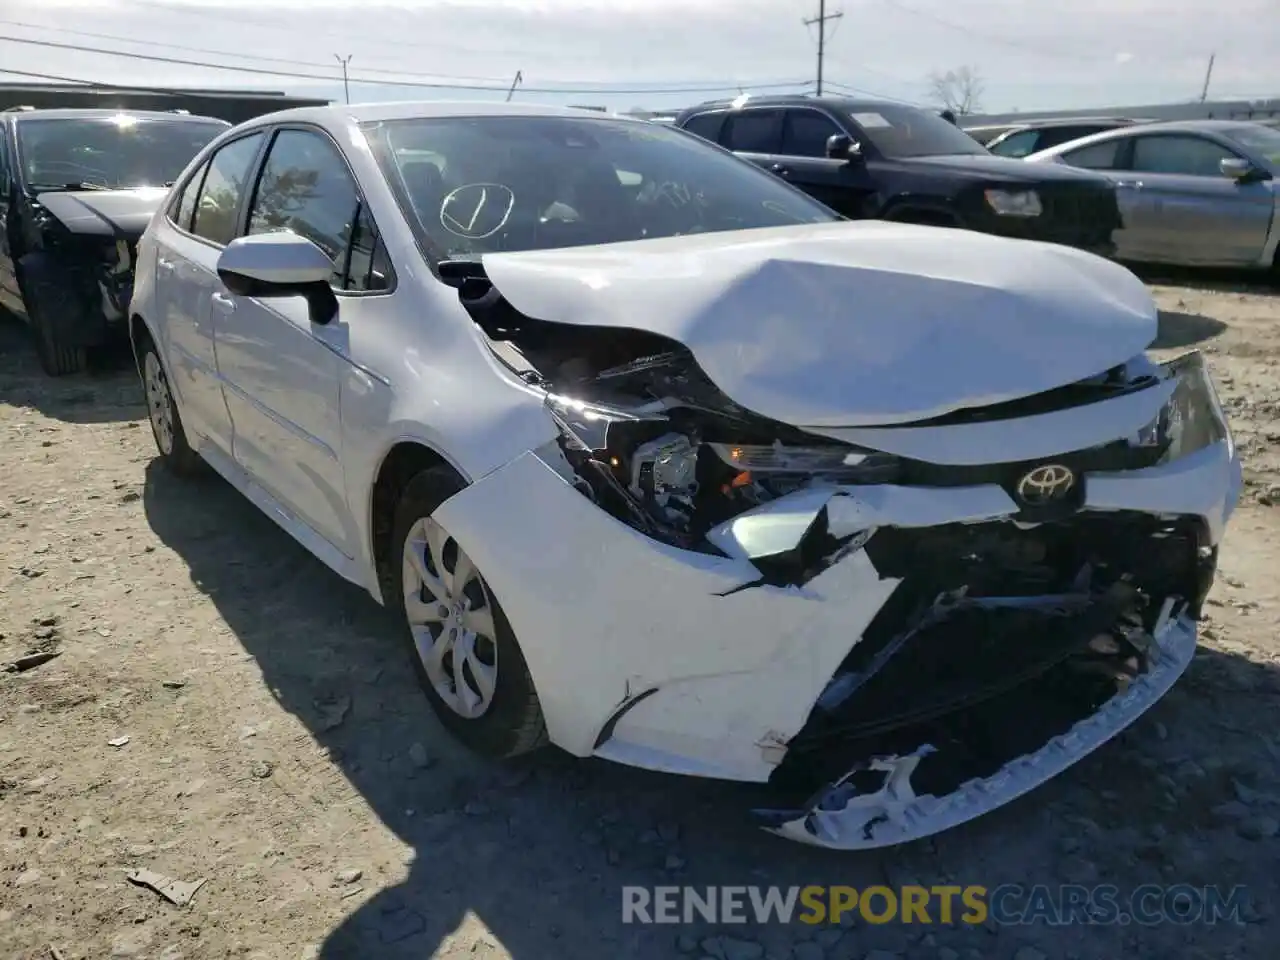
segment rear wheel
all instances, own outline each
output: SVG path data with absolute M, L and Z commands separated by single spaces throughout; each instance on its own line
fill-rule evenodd
M 387 601 L 398 611 L 411 646 L 418 677 L 439 720 L 456 737 L 475 752 L 498 760 L 533 751 L 547 742 L 544 720 L 532 678 L 510 625 L 481 571 L 447 530 L 431 516 L 439 505 L 464 486 L 448 468 L 435 467 L 418 474 L 404 490 L 395 517 L 390 568 L 397 572 Z
M 149 420 L 160 458 L 168 470 L 178 476 L 192 476 L 200 471 L 202 463 L 198 455 L 191 449 L 157 348 L 149 336 L 143 334 L 138 346 L 141 373 Z

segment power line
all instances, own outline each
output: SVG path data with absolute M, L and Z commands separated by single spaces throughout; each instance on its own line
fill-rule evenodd
M 912 16 L 932 21 L 950 29 L 987 42 L 1012 49 L 1035 54 L 1039 56 L 1051 56 L 1086 63 L 1114 62 L 1114 57 L 1089 54 L 1076 53 L 1050 47 L 1045 47 L 976 30 L 966 25 L 915 7 L 897 0 L 878 0 L 884 5 Z
M 127 43 L 135 45 L 197 53 L 214 56 L 293 66 L 326 68 L 327 64 L 311 60 L 305 60 L 256 54 L 250 54 L 177 44 L 166 41 L 144 40 L 127 36 L 36 24 L 0 18 L 0 25 L 13 26 L 34 30 Z M 444 75 L 383 68 L 364 68 L 363 72 L 369 74 L 426 79 L 438 79 L 501 83 L 503 77 L 485 77 Z
M 920 106 L 919 102 L 892 96 L 876 91 L 832 81 L 827 81 L 827 86 L 835 89 L 839 92 L 856 94 L 872 98 L 910 106 Z
M 129 59 L 245 74 L 333 82 L 335 78 L 331 75 L 226 64 L 108 49 L 100 47 L 0 35 L 0 41 Z M 529 93 L 621 95 L 707 93 L 735 90 L 742 86 L 755 89 L 782 88 L 808 86 L 808 81 L 786 81 L 782 82 L 691 86 L 641 86 L 610 88 L 584 87 L 521 87 Z M 467 83 L 380 79 L 365 77 L 352 77 L 350 81 L 366 85 L 502 93 L 507 88 L 490 84 L 480 85 Z

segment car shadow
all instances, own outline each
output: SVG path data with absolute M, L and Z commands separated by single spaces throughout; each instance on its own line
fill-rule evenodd
M 1159 325 L 1156 339 L 1150 346 L 1156 349 L 1171 349 L 1191 346 L 1217 337 L 1227 330 L 1227 324 L 1221 321 L 1203 314 L 1161 310 L 1159 314 Z
M 192 582 L 209 600 L 261 671 L 264 683 L 283 708 L 298 718 L 377 817 L 412 850 L 403 880 L 359 906 L 332 930 L 315 955 L 322 960 L 413 960 L 451 953 L 460 927 L 489 939 L 517 960 L 675 957 L 678 935 L 744 937 L 761 945 L 769 957 L 790 957 L 792 944 L 815 933 L 802 924 L 744 928 L 623 924 L 623 885 L 764 885 L 937 883 L 947 876 L 961 883 L 1029 882 L 1027 863 L 1041 862 L 1045 820 L 1094 801 L 1098 784 L 1134 774 L 1125 759 L 1155 743 L 1152 720 L 1125 734 L 1127 748 L 1108 748 L 1021 802 L 934 839 L 885 851 L 841 855 L 782 841 L 755 828 L 745 813 L 761 796 L 757 787 L 646 773 L 548 750 L 509 765 L 478 761 L 444 734 L 421 693 L 391 617 L 361 590 L 342 582 L 219 477 L 178 481 L 154 461 L 147 470 L 143 502 L 151 529 L 188 567 Z M 875 949 L 908 952 L 926 932 L 900 924 L 858 927 L 855 956 Z M 1217 703 L 1203 718 L 1263 729 L 1277 719 L 1238 697 Z M 1247 660 L 1231 658 L 1232 681 L 1280 692 L 1274 676 Z M 989 949 L 995 932 L 981 927 L 935 931 L 955 945 Z M 1135 828 L 1149 824 L 1152 812 L 1140 807 L 1109 812 Z M 1162 704 L 1152 713 L 1174 727 L 1171 710 Z M 491 955 L 475 944 L 459 946 L 459 954 Z M 1179 944 L 1198 938 L 1178 927 Z M 1212 753 L 1215 742 L 1189 745 Z M 1177 811 L 1158 813 L 1173 824 Z
M 27 328 L 22 321 L 0 310 L 0 404 L 34 409 L 51 418 L 67 423 L 89 424 L 135 420 L 146 416 L 146 408 L 140 384 L 127 343 L 120 343 L 90 353 L 89 369 L 82 373 L 60 377 L 50 377 L 41 369 Z
M 1179 267 L 1157 264 L 1127 263 L 1128 267 L 1147 284 L 1179 286 L 1224 292 L 1264 296 L 1280 296 L 1280 274 L 1257 270 L 1247 270 L 1220 268 L 1199 268 Z

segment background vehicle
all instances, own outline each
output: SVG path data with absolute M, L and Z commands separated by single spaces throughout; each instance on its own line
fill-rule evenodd
M 1097 135 L 1034 154 L 1025 161 L 1037 165 L 1069 165 L 1101 173 L 1115 182 L 1125 225 L 1115 235 L 1119 257 L 1127 260 L 1190 266 L 1276 268 L 1280 242 L 1280 130 L 1247 121 L 1199 120 L 1145 124 Z
M 735 152 L 797 186 L 849 219 L 875 218 L 939 226 L 960 227 L 998 235 L 1055 242 L 1106 255 L 1111 252 L 1111 232 L 1120 224 L 1114 189 L 1104 178 L 1082 173 L 1063 176 L 992 155 L 965 132 L 935 114 L 904 104 L 800 96 L 751 98 L 703 104 L 680 113 L 676 125 Z
M 103 344 L 115 332 L 123 332 L 133 282 L 136 242 L 166 192 L 166 187 L 201 148 L 231 124 L 215 119 L 181 114 L 67 109 L 63 110 L 12 110 L 0 114 L 0 304 L 29 322 L 42 368 L 51 375 L 69 374 L 83 368 L 87 349 Z
M 162 461 L 181 474 L 206 461 L 322 561 L 395 611 L 426 694 L 444 726 L 477 752 L 504 758 L 553 742 L 570 752 L 670 772 L 771 784 L 777 808 L 756 812 L 763 827 L 808 843 L 844 848 L 890 845 L 951 827 L 1031 790 L 1116 734 L 1161 697 L 1189 663 L 1221 532 L 1241 486 L 1239 461 L 1200 357 L 1158 365 L 1142 354 L 1157 332 L 1157 310 L 1143 283 L 1125 268 L 1079 250 L 905 224 L 852 223 L 781 180 L 675 128 L 530 104 L 377 104 L 275 114 L 228 131 L 192 161 L 142 239 L 132 335 Z
M 984 143 L 993 154 L 1014 158 L 1022 158 L 1039 151 L 1080 138 L 1107 131 L 1126 127 L 1142 121 L 1125 118 L 1098 118 L 1053 119 L 1029 122 L 1009 129 Z

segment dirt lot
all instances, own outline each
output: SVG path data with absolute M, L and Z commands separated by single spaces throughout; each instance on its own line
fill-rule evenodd
M 157 470 L 138 386 L 128 370 L 48 381 L 11 323 L 0 324 L 0 664 L 39 650 L 62 654 L 35 669 L 0 675 L 0 956 L 7 958 L 396 958 L 697 957 L 817 960 L 917 958 L 1273 957 L 1280 889 L 1280 699 L 1280 296 L 1212 289 L 1204 283 L 1156 288 L 1165 314 L 1161 346 L 1203 345 L 1210 354 L 1248 464 L 1246 498 L 1229 535 L 1196 662 L 1168 698 L 1123 737 L 1047 787 L 985 819 L 922 843 L 875 854 L 831 855 L 768 837 L 745 819 L 753 788 L 662 777 L 548 754 L 516 768 L 492 768 L 464 754 L 444 736 L 418 693 L 387 619 L 367 596 L 339 581 L 217 478 L 186 485 Z M 906 926 L 691 928 L 623 926 L 620 886 L 663 884 L 1071 883 L 1248 885 L 1243 925 L 936 927 Z M 182 909 L 125 880 L 138 867 L 205 883 Z

